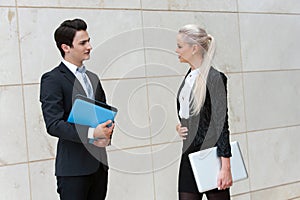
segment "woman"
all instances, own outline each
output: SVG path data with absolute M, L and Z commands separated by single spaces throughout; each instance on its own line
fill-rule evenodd
M 215 49 L 215 43 L 214 39 L 211 35 L 207 34 L 205 30 L 196 25 L 186 25 L 179 30 L 177 37 L 177 47 L 176 52 L 180 62 L 189 64 L 190 68 L 185 78 L 178 91 L 177 103 L 178 115 L 181 123 L 176 126 L 176 130 L 183 140 L 183 146 L 179 174 L 179 200 L 201 200 L 204 193 L 199 193 L 196 184 L 188 157 L 190 153 L 212 147 L 217 145 L 217 151 L 218 155 L 221 159 L 222 166 L 218 178 L 218 188 L 205 192 L 208 200 L 225 200 L 230 199 L 230 193 L 229 188 L 232 184 L 232 179 L 230 167 L 230 162 L 231 152 L 229 140 L 229 133 L 227 109 L 227 101 L 226 86 L 227 80 L 224 74 L 211 67 L 211 63 Z

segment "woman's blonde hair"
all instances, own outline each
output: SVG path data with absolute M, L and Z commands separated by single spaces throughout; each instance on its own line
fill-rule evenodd
M 214 38 L 210 35 L 203 29 L 198 26 L 199 25 L 190 24 L 186 25 L 179 29 L 179 34 L 183 34 L 183 41 L 191 45 L 199 45 L 202 56 L 202 61 L 200 66 L 196 66 L 194 67 L 199 68 L 200 72 L 198 77 L 196 78 L 195 83 L 193 87 L 193 91 L 191 101 L 191 115 L 195 115 L 199 113 L 205 101 L 206 95 L 206 84 L 209 71 L 211 67 L 211 63 L 214 55 L 215 49 L 215 42 Z

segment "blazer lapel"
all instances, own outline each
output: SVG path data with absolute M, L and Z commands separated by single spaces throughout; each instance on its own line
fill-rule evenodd
M 86 75 L 87 75 L 91 83 L 94 95 L 95 97 L 96 95 L 96 93 L 97 89 L 96 91 L 98 84 L 98 78 L 94 78 L 96 77 L 94 76 L 93 75 L 90 71 L 86 71 Z
M 189 69 L 184 78 L 179 88 L 177 96 L 177 99 L 179 99 L 179 96 L 182 89 L 184 85 L 185 81 L 185 80 L 187 76 L 191 71 L 191 69 Z
M 75 90 L 76 88 L 77 92 L 75 93 L 78 93 L 82 95 L 85 95 L 86 97 L 86 94 L 82 86 L 79 81 L 71 71 L 62 63 L 59 66 L 60 71 L 61 71 L 66 79 L 72 84 L 74 88 L 72 89 Z M 74 91 L 73 92 L 74 94 Z
M 191 69 L 189 69 L 184 78 L 178 90 L 177 97 L 177 108 L 178 116 L 180 119 L 179 115 L 180 105 L 179 100 L 179 96 L 182 89 L 184 85 L 185 81 L 186 78 L 189 73 L 190 73 Z

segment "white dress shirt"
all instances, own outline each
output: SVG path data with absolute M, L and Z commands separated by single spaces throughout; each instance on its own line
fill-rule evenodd
M 88 95 L 87 89 L 82 76 L 80 72 L 77 71 L 77 68 L 79 68 L 75 65 L 63 59 L 62 61 L 67 67 L 76 77 L 79 81 L 83 88 L 86 94 Z M 92 87 L 91 81 L 90 80 L 88 76 L 86 76 L 90 86 Z M 83 66 L 84 65 L 80 66 L 83 67 Z
M 189 118 L 190 104 L 190 97 L 194 83 L 199 74 L 200 69 L 194 69 L 196 70 L 192 70 L 186 77 L 184 85 L 179 95 L 179 101 L 180 105 L 179 116 L 182 118 L 188 119 Z

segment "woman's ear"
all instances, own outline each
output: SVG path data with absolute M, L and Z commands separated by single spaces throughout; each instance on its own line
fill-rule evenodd
M 194 55 L 198 53 L 198 52 L 202 52 L 200 50 L 199 45 L 194 44 L 192 47 L 192 54 Z

